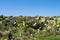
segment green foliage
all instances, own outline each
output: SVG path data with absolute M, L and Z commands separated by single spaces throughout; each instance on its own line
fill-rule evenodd
M 60 17 L 56 16 L 58 17 L 52 16 L 54 17 L 46 17 L 40 16 L 38 15 L 33 17 L 29 16 L 19 16 L 15 17 L 11 16 L 5 16 L 1 15 L 0 18 L 0 40 L 6 40 L 4 39 L 8 40 L 8 37 L 9 33 L 6 35 L 2 35 L 3 33 L 2 32 L 8 31 L 12 33 L 11 36 L 12 34 L 12 39 L 17 40 L 60 40 Z

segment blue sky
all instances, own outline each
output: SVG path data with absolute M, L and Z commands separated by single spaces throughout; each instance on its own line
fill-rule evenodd
M 38 15 L 43 16 L 60 16 L 60 0 L 0 0 L 0 15 L 4 15 L 8 16 L 12 15 L 13 16 L 17 16 L 21 15 L 26 16 L 34 16 L 38 14 Z

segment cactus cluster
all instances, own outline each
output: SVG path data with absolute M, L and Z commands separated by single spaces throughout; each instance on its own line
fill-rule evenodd
M 17 17 L 13 16 L 6 16 L 0 15 L 0 40 L 40 40 L 38 39 L 43 40 L 48 40 L 46 39 L 50 40 L 49 39 L 51 40 L 51 37 L 53 39 L 52 40 L 55 40 L 56 39 L 56 40 L 60 40 L 60 37 L 56 38 L 55 38 L 58 34 L 59 36 L 60 34 L 60 16 L 47 16 L 49 17 L 41 16 L 15 16 Z M 50 36 L 50 38 L 47 37 Z M 54 39 L 53 38 L 52 37 L 54 37 Z M 45 38 L 46 37 L 48 38 Z

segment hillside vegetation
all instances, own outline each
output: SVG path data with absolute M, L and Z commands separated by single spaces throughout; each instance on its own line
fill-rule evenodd
M 0 15 L 0 40 L 60 40 L 60 16 L 48 16 L 50 17 L 38 16 L 39 15 L 35 16 L 15 16 L 17 17 L 11 16 L 6 16 Z

